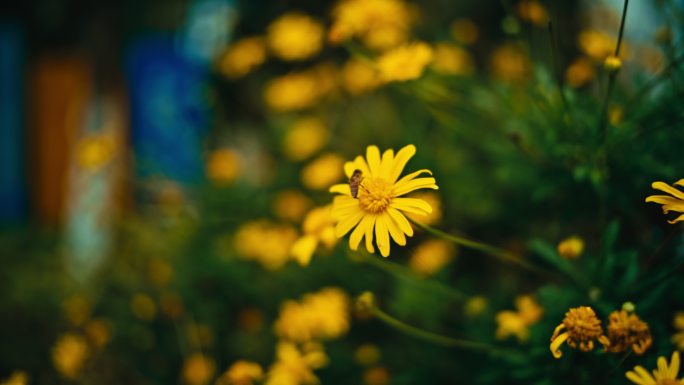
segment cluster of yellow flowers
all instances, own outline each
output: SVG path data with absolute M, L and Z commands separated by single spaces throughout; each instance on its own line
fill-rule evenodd
M 301 343 L 313 340 L 323 340 L 336 338 L 347 332 L 349 328 L 349 299 L 344 292 L 336 288 L 324 288 L 318 292 L 305 295 L 301 301 L 286 301 L 282 306 L 280 314 L 274 325 L 274 331 L 279 338 Z
M 497 339 L 505 339 L 515 335 L 519 342 L 524 342 L 528 340 L 530 335 L 529 327 L 533 325 L 539 321 L 543 315 L 543 309 L 531 295 L 522 295 L 515 298 L 515 304 L 517 311 L 513 311 L 507 310 L 499 312 L 496 317 L 498 327 L 495 335 Z
M 234 240 L 236 251 L 242 257 L 249 260 L 254 260 L 258 262 L 265 268 L 269 270 L 275 270 L 283 266 L 291 257 L 290 248 L 297 238 L 297 233 L 295 229 L 288 225 L 274 223 L 267 220 L 258 220 L 244 223 L 236 232 Z
M 620 353 L 630 349 L 637 354 L 642 354 L 650 347 L 653 342 L 648 324 L 644 322 L 635 314 L 624 309 L 612 312 L 609 316 L 608 333 L 604 334 L 601 322 L 592 308 L 585 306 L 569 309 L 562 323 L 557 326 L 551 338 L 550 349 L 555 358 L 559 358 L 563 355 L 559 348 L 565 341 L 571 347 L 586 352 L 593 350 L 597 341 L 602 344 L 605 350 L 612 353 Z

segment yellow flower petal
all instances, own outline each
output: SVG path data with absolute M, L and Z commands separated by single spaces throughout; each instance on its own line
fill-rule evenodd
M 380 177 L 386 180 L 390 180 L 391 175 L 394 164 L 394 153 L 392 149 L 388 149 L 383 153 L 381 161 L 380 170 Z
M 375 145 L 367 146 L 367 151 L 366 158 L 368 162 L 368 165 L 370 169 L 370 176 L 374 178 L 381 177 L 380 172 L 380 163 L 381 161 L 379 148 Z
M 344 166 L 345 174 L 349 179 L 355 170 L 357 169 L 361 170 L 364 176 L 370 176 L 370 170 L 366 162 L 363 157 L 359 155 L 351 162 L 346 162 Z
M 393 240 L 401 246 L 406 246 L 406 238 L 403 231 L 400 229 L 391 216 L 387 215 L 382 217 L 382 219 L 385 223 Z
M 642 380 L 642 384 L 647 385 L 655 385 L 656 381 L 655 380 L 648 371 L 641 366 L 635 366 L 634 371 L 640 376 Z
M 411 198 L 395 198 L 394 201 L 397 205 L 397 208 L 407 207 L 411 207 L 423 210 L 427 213 L 432 213 L 432 207 L 425 201 L 421 199 Z
M 398 196 L 404 195 L 415 190 L 427 188 L 434 189 L 438 189 L 435 178 L 420 178 L 414 179 L 410 181 L 402 183 L 398 182 L 394 189 L 395 194 Z
M 392 202 L 390 206 L 392 208 L 406 212 L 415 214 L 423 216 L 425 216 L 428 214 L 423 210 L 419 209 L 412 206 L 404 205 L 394 202 Z
M 556 359 L 558 359 L 562 357 L 562 351 L 560 350 L 560 346 L 566 341 L 569 335 L 567 332 L 564 332 L 551 341 L 550 348 L 550 350 L 553 355 Z
M 383 257 L 389 256 L 390 248 L 390 243 L 388 230 L 384 220 L 383 221 L 384 215 L 378 215 L 376 220 L 375 227 L 376 243 Z
M 358 211 L 346 217 L 339 222 L 337 224 L 335 228 L 335 235 L 340 238 L 350 231 L 352 227 L 358 224 L 361 219 L 365 216 L 363 211 L 359 209 Z
M 684 214 L 680 215 L 680 216 L 673 220 L 668 220 L 668 223 L 673 224 L 679 222 L 684 221 Z
M 676 351 L 675 350 L 672 354 L 669 370 L 670 375 L 672 379 L 676 379 L 678 375 L 679 371 L 680 363 L 680 357 L 678 352 Z
M 303 266 L 308 265 L 315 251 L 318 244 L 317 238 L 311 235 L 307 235 L 299 239 L 292 245 L 291 249 L 291 253 L 296 260 Z
M 392 183 L 396 182 L 409 160 L 415 155 L 416 151 L 416 147 L 413 145 L 407 145 L 397 152 L 396 156 L 394 160 L 394 167 L 392 171 L 388 180 Z
M 329 188 L 329 192 L 334 193 L 338 193 L 346 195 L 351 196 L 351 192 L 349 186 L 349 184 L 335 184 Z
M 369 227 L 369 224 L 372 220 L 370 216 L 364 216 L 364 217 L 359 224 L 354 230 L 350 236 L 349 243 L 350 248 L 355 251 L 357 250 L 361 240 L 365 233 L 367 227 Z
M 684 193 L 677 189 L 663 182 L 653 182 L 651 186 L 654 189 L 660 190 L 670 194 L 677 198 L 684 200 Z
M 656 383 L 653 381 L 649 382 L 644 380 L 641 376 L 632 371 L 629 371 L 625 374 L 627 379 L 638 385 L 653 385 Z
M 399 211 L 391 207 L 387 209 L 390 216 L 398 226 L 400 230 L 406 234 L 410 237 L 413 236 L 413 229 L 411 225 L 404 215 Z
M 377 216 L 371 215 L 367 215 L 370 219 L 366 225 L 365 232 L 365 243 L 367 251 L 371 253 L 374 253 L 374 248 L 372 244 L 373 238 L 373 229 L 375 225 L 376 217 Z

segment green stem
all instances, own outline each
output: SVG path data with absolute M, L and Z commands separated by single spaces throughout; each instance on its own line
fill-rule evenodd
M 555 76 L 559 94 L 564 108 L 566 113 L 571 122 L 572 121 L 572 117 L 570 113 L 569 103 L 567 101 L 564 91 L 563 85 L 563 81 L 560 64 L 559 52 L 555 34 L 554 32 L 553 25 L 550 20 L 548 24 L 548 29 L 551 47 L 552 55 L 552 61 L 553 71 Z

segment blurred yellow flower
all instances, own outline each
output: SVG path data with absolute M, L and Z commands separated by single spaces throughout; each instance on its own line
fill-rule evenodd
M 653 182 L 651 186 L 654 189 L 662 191 L 673 196 L 663 195 L 652 195 L 647 197 L 645 201 L 648 202 L 653 202 L 662 205 L 663 214 L 667 214 L 671 211 L 680 213 L 684 213 L 684 193 L 676 188 L 666 184 L 666 183 L 658 181 L 659 182 Z M 684 220 L 684 214 L 683 214 L 672 220 L 668 220 L 668 223 L 673 224 Z M 684 179 L 681 179 L 674 183 L 674 185 L 679 186 L 684 186 Z
M 283 266 L 290 258 L 290 250 L 291 246 L 297 238 L 297 233 L 292 227 L 284 225 L 280 225 L 264 220 L 256 220 L 242 225 L 237 231 L 235 235 L 235 246 L 237 251 L 240 256 L 248 260 L 253 260 L 258 262 L 265 268 L 269 270 L 274 270 Z
M 385 82 L 390 82 L 397 81 L 399 82 L 411 80 L 421 77 L 425 69 L 433 60 L 433 50 L 429 45 L 423 42 L 414 42 L 391 49 L 380 56 L 377 60 L 377 68 L 379 72 L 380 79 Z
M 291 246 L 291 252 L 294 258 L 303 266 L 308 265 L 317 247 L 321 242 L 326 248 L 330 249 L 336 244 L 338 239 L 335 235 L 335 229 L 334 231 L 335 222 L 332 216 L 332 205 L 327 205 L 322 207 L 316 207 L 308 213 L 302 225 L 303 231 L 303 235 Z
M 565 80 L 568 85 L 574 88 L 578 88 L 587 84 L 594 79 L 596 72 L 593 63 L 588 59 L 584 57 L 581 57 L 574 60 L 568 67 L 565 72 Z
M 560 256 L 566 259 L 577 259 L 582 253 L 584 249 L 584 243 L 583 239 L 577 236 L 571 236 L 561 241 L 557 246 L 557 251 Z
M 452 243 L 438 239 L 432 239 L 424 242 L 417 246 L 412 253 L 408 263 L 410 268 L 415 272 L 422 276 L 429 276 L 434 274 L 440 270 L 455 257 L 455 248 Z
M 82 138 L 77 142 L 76 149 L 76 154 L 78 165 L 83 168 L 90 171 L 95 171 L 106 165 L 113 157 L 116 149 L 114 138 L 109 134 L 92 134 Z
M 675 329 L 675 332 L 672 337 L 672 341 L 676 346 L 678 350 L 684 351 L 684 312 L 679 311 L 675 315 L 673 321 L 673 325 Z
M 432 63 L 432 67 L 435 71 L 451 75 L 471 75 L 474 70 L 474 62 L 468 51 L 458 46 L 446 43 L 439 43 L 435 45 L 434 54 L 434 60 Z
M 531 72 L 532 65 L 527 51 L 517 44 L 507 43 L 495 49 L 490 58 L 490 67 L 494 76 L 499 79 L 506 82 L 520 82 L 525 80 Z
M 209 383 L 215 374 L 215 365 L 214 360 L 209 357 L 207 357 L 200 353 L 195 353 L 185 359 L 182 370 L 182 377 L 185 384 L 192 385 L 205 385 Z
M 378 87 L 380 80 L 378 72 L 371 64 L 359 59 L 353 58 L 347 61 L 342 70 L 342 78 L 344 87 L 349 94 L 353 95 L 357 95 L 371 91 Z
M 220 184 L 227 184 L 233 182 L 240 175 L 241 169 L 241 161 L 237 152 L 229 148 L 221 148 L 212 151 L 207 158 L 206 169 L 206 175 L 212 182 Z
M 296 222 L 300 221 L 311 207 L 314 203 L 307 196 L 300 192 L 295 190 L 285 190 L 278 193 L 275 197 L 273 203 L 273 210 L 277 217 L 284 220 L 288 220 Z
M 135 317 L 141 320 L 146 321 L 150 321 L 154 319 L 157 311 L 155 302 L 147 295 L 142 293 L 137 293 L 130 299 L 130 306 L 131 310 Z
M 604 59 L 603 68 L 608 72 L 616 72 L 620 70 L 622 66 L 622 62 L 620 58 L 616 56 L 610 55 Z
M 517 8 L 517 13 L 521 20 L 529 22 L 538 26 L 546 26 L 549 21 L 549 18 L 547 10 L 539 1 L 533 0 L 523 0 L 518 3 Z
M 25 372 L 21 371 L 14 371 L 9 378 L 4 381 L 0 382 L 0 385 L 26 385 L 29 383 L 27 374 Z
M 60 374 L 69 379 L 77 379 L 82 370 L 86 360 L 89 356 L 90 350 L 86 341 L 81 335 L 70 333 L 65 333 L 59 337 L 52 349 L 52 359 L 54 367 Z
M 496 319 L 498 326 L 496 333 L 496 339 L 505 339 L 511 336 L 515 336 L 519 342 L 524 342 L 528 340 L 530 335 L 529 327 L 539 321 L 543 314 L 543 308 L 536 302 L 532 296 L 527 295 L 516 296 L 515 304 L 517 311 L 502 311 L 497 314 Z
M 356 251 L 364 235 L 366 240 L 366 248 L 369 252 L 374 253 L 373 240 L 374 235 L 382 256 L 387 257 L 390 251 L 390 236 L 398 244 L 402 246 L 406 244 L 405 235 L 413 236 L 413 228 L 402 212 L 410 212 L 420 214 L 429 214 L 432 210 L 431 206 L 423 200 L 414 198 L 405 198 L 401 196 L 416 190 L 425 188 L 438 189 L 434 177 L 417 177 L 425 173 L 432 174 L 428 169 L 422 169 L 398 179 L 405 166 L 417 151 L 414 145 L 408 145 L 399 150 L 395 157 L 393 149 L 386 150 L 382 156 L 377 146 L 367 146 L 366 158 L 359 156 L 344 165 L 345 173 L 350 178 L 355 170 L 360 170 L 364 178 L 359 187 L 357 198 L 352 197 L 349 184 L 339 184 L 331 187 L 330 192 L 341 194 L 333 199 L 333 216 L 338 222 L 335 229 L 337 237 L 341 237 L 353 229 L 349 241 L 350 248 Z
M 622 121 L 624 113 L 624 110 L 622 106 L 618 105 L 611 105 L 608 110 L 608 120 L 610 124 L 615 126 L 619 125 Z
M 82 325 L 90 318 L 91 312 L 91 302 L 84 296 L 79 294 L 75 294 L 64 300 L 62 304 L 62 308 L 67 320 L 73 326 L 77 327 Z
M 247 37 L 239 40 L 231 44 L 219 59 L 218 68 L 220 72 L 229 78 L 233 79 L 243 77 L 261 65 L 265 60 L 267 55 L 266 51 L 265 42 L 262 37 Z
M 93 319 L 86 324 L 84 329 L 85 333 L 92 345 L 98 348 L 102 348 L 110 341 L 111 337 L 111 327 L 108 321 L 101 319 Z
M 488 306 L 488 302 L 486 298 L 482 296 L 473 296 L 467 300 L 464 306 L 464 312 L 468 317 L 473 318 L 478 316 L 486 311 Z
M 428 203 L 432 209 L 432 211 L 426 215 L 423 215 L 410 212 L 406 213 L 407 218 L 413 221 L 428 225 L 438 224 L 442 218 L 442 204 L 441 199 L 438 193 L 433 191 L 421 192 L 412 193 L 409 198 L 419 199 Z
M 563 357 L 560 349 L 561 345 L 567 341 L 568 345 L 575 349 L 579 348 L 582 352 L 592 351 L 595 345 L 594 340 L 605 341 L 606 337 L 603 334 L 603 330 L 600 321 L 591 307 L 581 306 L 576 308 L 572 308 L 566 313 L 562 323 L 557 326 L 551 338 L 550 351 L 556 359 Z
M 469 19 L 459 18 L 452 23 L 450 27 L 451 34 L 454 39 L 457 42 L 461 44 L 468 45 L 476 42 L 479 36 L 479 31 L 477 25 Z
M 153 257 L 148 260 L 147 273 L 148 280 L 154 285 L 158 287 L 164 287 L 168 285 L 173 278 L 174 271 L 172 266 L 168 262 L 161 258 Z
M 650 347 L 653 342 L 649 326 L 636 315 L 625 310 L 619 310 L 611 313 L 609 317 L 609 323 L 607 327 L 607 337 L 599 341 L 603 344 L 605 350 L 612 353 L 618 353 L 626 351 L 631 348 L 634 353 L 641 355 Z
M 679 353 L 676 351 L 672 353 L 669 365 L 667 362 L 666 358 L 661 356 L 657 361 L 657 369 L 653 370 L 653 376 L 646 369 L 641 366 L 635 366 L 633 371 L 626 372 L 626 378 L 638 385 L 675 385 L 684 384 L 684 378 L 678 379 L 680 364 L 680 358 Z
M 274 331 L 279 338 L 300 343 L 316 340 L 334 339 L 346 333 L 349 328 L 349 298 L 341 289 L 329 287 L 316 292 L 304 295 L 300 301 L 289 300 L 283 303 L 278 319 L 274 322 Z
M 604 32 L 597 30 L 585 30 L 580 32 L 578 39 L 580 49 L 587 55 L 598 62 L 602 62 L 603 60 L 614 52 L 617 42 L 616 37 L 609 35 Z
M 270 368 L 266 377 L 265 385 L 314 385 L 320 382 L 313 372 L 313 370 L 323 367 L 327 364 L 328 359 L 320 344 L 305 344 L 301 350 L 294 344 L 290 342 L 280 342 L 277 346 L 277 357 L 276 361 Z
M 383 50 L 394 47 L 406 41 L 414 16 L 410 7 L 401 0 L 340 0 L 332 11 L 333 23 L 329 33 L 329 40 L 335 44 L 356 36 L 369 48 L 377 50 Z
M 310 157 L 322 149 L 329 142 L 329 130 L 325 123 L 319 118 L 312 116 L 298 119 L 286 132 L 282 141 L 282 149 L 284 154 L 289 160 L 296 161 L 301 161 Z
M 372 344 L 363 344 L 358 347 L 355 351 L 354 356 L 356 362 L 360 365 L 364 366 L 368 366 L 376 364 L 379 360 L 381 354 L 379 349 L 376 345 Z
M 363 374 L 363 380 L 365 385 L 386 385 L 390 383 L 390 374 L 388 370 L 384 367 L 376 366 L 365 370 Z
M 320 51 L 323 43 L 323 34 L 324 30 L 322 24 L 307 15 L 296 12 L 291 12 L 283 15 L 269 25 L 267 33 L 268 46 L 276 56 L 284 60 L 289 61 L 304 60 L 314 55 Z
M 256 381 L 260 381 L 264 375 L 262 367 L 258 364 L 253 362 L 243 360 L 239 360 L 232 364 L 230 368 L 217 380 L 216 385 L 253 385 Z
M 267 84 L 264 93 L 264 98 L 269 107 L 278 111 L 289 111 L 303 109 L 311 106 L 318 102 L 320 99 L 335 89 L 337 85 L 337 76 L 336 69 L 327 63 L 323 63 L 305 71 L 295 72 L 273 79 Z
M 342 178 L 343 172 L 344 159 L 339 155 L 332 153 L 325 153 L 314 160 L 301 170 L 301 180 L 303 185 L 308 188 L 314 190 L 322 190 L 327 189 Z

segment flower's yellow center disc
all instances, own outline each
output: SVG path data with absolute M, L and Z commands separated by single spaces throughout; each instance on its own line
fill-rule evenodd
M 384 211 L 390 204 L 393 197 L 392 186 L 389 182 L 381 178 L 365 179 L 360 187 L 358 196 L 360 207 L 365 211 L 369 213 L 376 214 Z

